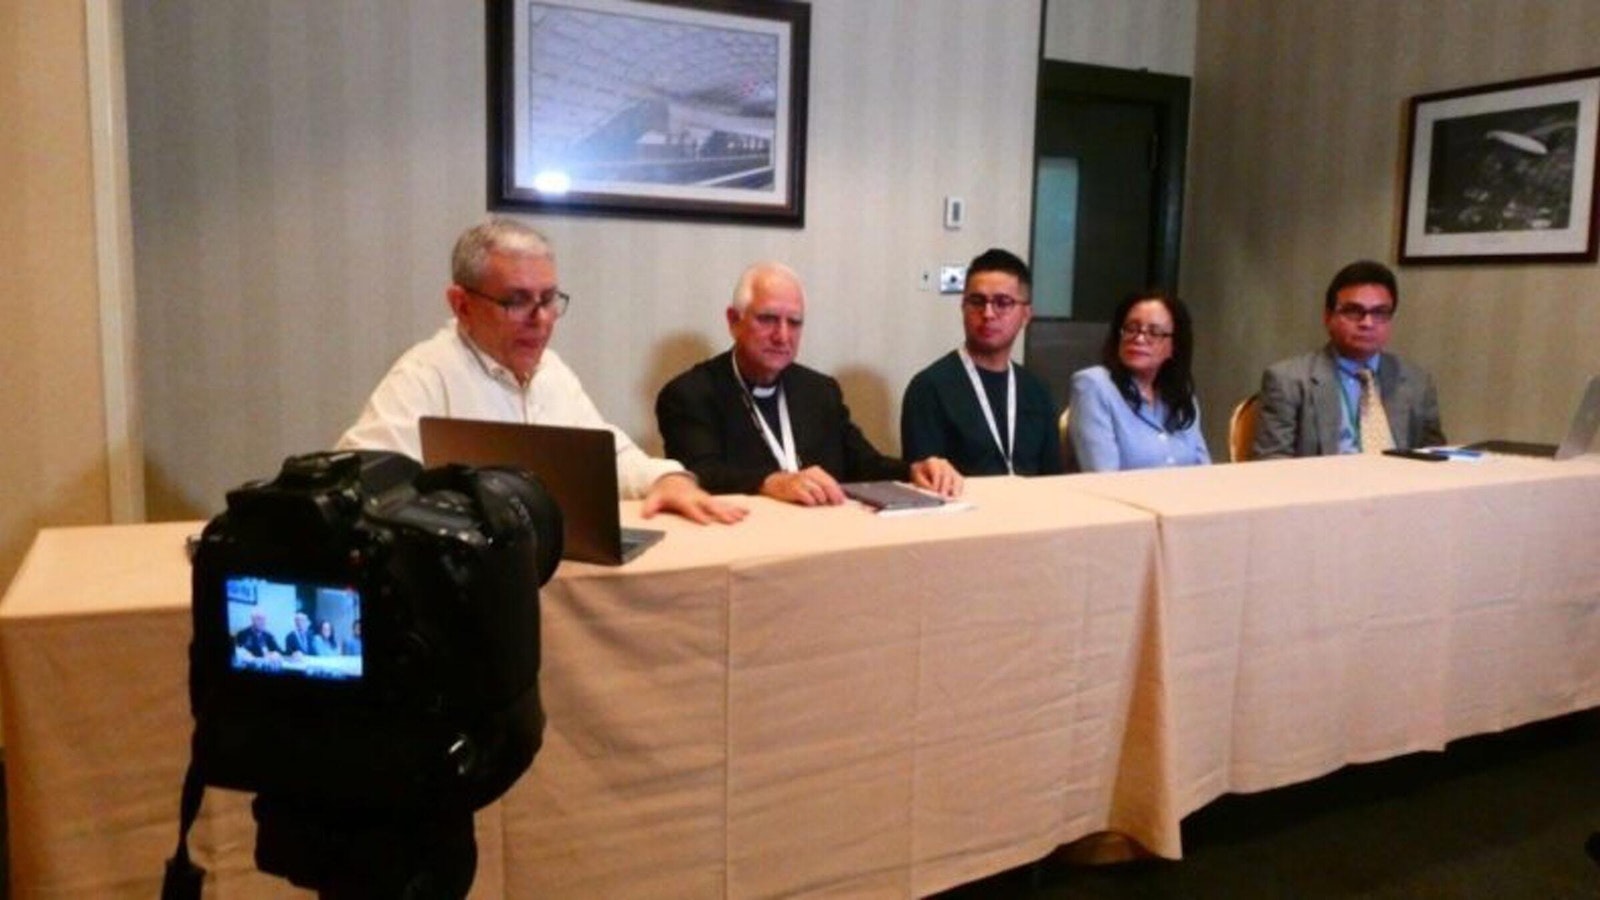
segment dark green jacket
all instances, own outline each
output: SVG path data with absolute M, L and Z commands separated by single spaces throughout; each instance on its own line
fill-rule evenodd
M 901 413 L 902 456 L 913 461 L 936 455 L 948 459 L 964 476 L 1006 475 L 1006 463 L 990 432 L 978 400 L 957 352 L 952 351 L 915 375 L 905 390 Z M 1013 364 L 1018 395 L 1013 464 L 1016 475 L 1060 474 L 1063 470 L 1058 427 L 1058 412 L 1048 389 L 1033 373 Z M 1002 406 L 994 410 L 997 428 L 1005 432 L 1006 409 Z

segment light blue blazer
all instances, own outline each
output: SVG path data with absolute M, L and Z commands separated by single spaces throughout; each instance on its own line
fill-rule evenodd
M 1090 472 L 1210 464 L 1211 458 L 1201 430 L 1197 400 L 1195 421 L 1182 430 L 1170 431 L 1164 425 L 1166 410 L 1159 402 L 1136 409 L 1121 395 L 1104 365 L 1075 372 L 1071 381 L 1069 436 L 1079 470 Z

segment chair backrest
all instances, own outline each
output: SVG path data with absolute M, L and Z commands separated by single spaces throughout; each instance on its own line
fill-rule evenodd
M 1078 471 L 1076 457 L 1069 436 L 1069 428 L 1071 407 L 1064 407 L 1058 419 L 1059 442 L 1064 472 L 1073 473 Z
M 1259 402 L 1259 394 L 1252 394 L 1237 404 L 1231 414 L 1229 428 L 1229 457 L 1232 462 L 1248 461 L 1253 458 L 1253 443 L 1256 431 Z

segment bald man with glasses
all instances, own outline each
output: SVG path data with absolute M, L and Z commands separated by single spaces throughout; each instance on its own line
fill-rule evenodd
M 1348 264 L 1333 277 L 1325 293 L 1324 322 L 1330 341 L 1320 350 L 1278 362 L 1267 369 L 1262 377 L 1259 417 L 1252 451 L 1255 458 L 1315 456 L 1435 446 L 1445 443 L 1433 380 L 1427 372 L 1385 351 L 1400 298 L 1395 274 L 1381 263 L 1365 260 Z

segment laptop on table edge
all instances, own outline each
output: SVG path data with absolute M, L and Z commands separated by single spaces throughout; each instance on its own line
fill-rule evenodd
M 563 512 L 564 559 L 611 565 L 624 564 L 664 537 L 664 531 L 621 527 L 614 433 L 609 430 L 432 417 L 422 417 L 418 422 L 424 463 L 430 467 L 454 463 L 478 466 L 513 466 L 527 470 L 539 478 Z
M 1463 449 L 1492 453 L 1551 458 L 1559 461 L 1586 454 L 1600 428 L 1600 375 L 1590 377 L 1586 390 L 1575 411 L 1566 434 L 1560 445 L 1500 440 L 1489 440 L 1467 445 Z

